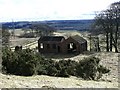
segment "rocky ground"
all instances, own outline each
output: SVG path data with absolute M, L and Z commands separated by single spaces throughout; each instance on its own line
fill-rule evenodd
M 119 61 L 118 56 L 120 54 L 116 53 L 107 53 L 103 52 L 101 53 L 89 54 L 92 55 L 93 55 L 100 58 L 101 59 L 100 64 L 103 64 L 101 65 L 105 66 L 110 69 L 110 72 L 107 74 L 103 75 L 103 76 L 100 80 L 96 81 L 89 80 L 89 81 L 81 79 L 82 78 L 79 78 L 72 76 L 69 78 L 54 77 L 42 75 L 39 75 L 27 77 L 11 75 L 5 75 L 0 73 L 0 87 L 3 88 L 47 88 L 45 87 L 50 88 L 118 88 L 118 59 Z M 81 54 L 80 55 L 74 56 L 69 59 L 76 60 L 80 60 L 85 57 L 86 57 L 90 55 L 85 55 Z

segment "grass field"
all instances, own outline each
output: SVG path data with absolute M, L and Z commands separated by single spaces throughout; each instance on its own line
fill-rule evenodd
M 15 29 L 15 37 L 16 35 L 15 39 L 14 37 L 11 37 L 10 42 L 10 46 L 13 47 L 19 45 L 25 46 L 25 45 L 35 42 L 38 42 L 36 41 L 40 38 L 39 37 L 33 38 L 21 38 L 17 37 L 19 36 L 25 32 L 21 29 L 17 29 L 16 31 Z M 89 34 L 91 34 L 86 31 L 84 33 L 84 31 L 70 30 L 57 30 L 57 31 L 53 33 L 53 35 L 58 36 L 64 36 L 66 38 L 70 37 L 68 36 L 78 35 L 86 39 L 88 44 L 88 48 L 87 46 L 88 50 L 90 50 L 90 43 L 89 36 L 90 38 Z M 105 36 L 101 34 L 100 36 L 99 34 L 100 45 L 101 51 L 105 51 L 106 49 L 105 50 L 106 45 L 105 40 Z M 36 48 L 37 46 L 36 47 L 37 43 L 35 43 L 35 44 Z M 113 51 L 115 51 L 114 48 L 113 46 Z M 34 47 L 33 44 L 32 47 Z
M 24 31 L 22 29 L 19 29 L 15 30 L 15 37 L 11 36 L 10 39 L 10 48 L 11 46 L 13 50 L 15 46 L 23 46 L 23 48 L 32 48 L 30 49 L 35 48 L 37 47 L 37 42 L 39 38 L 40 37 L 30 38 L 19 38 L 20 35 L 24 34 Z M 11 30 L 10 31 L 11 33 Z

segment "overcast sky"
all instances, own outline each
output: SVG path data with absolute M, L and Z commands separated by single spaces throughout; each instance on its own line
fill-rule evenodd
M 11 20 L 18 21 L 35 21 L 52 20 L 66 20 L 83 19 L 93 19 L 94 17 L 94 15 L 91 15 L 95 13 L 95 11 L 100 11 L 106 9 L 111 3 L 119 1 L 120 0 L 0 0 L 0 22 L 7 21 L 13 21 Z

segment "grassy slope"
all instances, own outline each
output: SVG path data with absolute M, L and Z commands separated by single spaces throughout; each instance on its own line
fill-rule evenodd
M 117 88 L 118 86 L 117 77 L 118 79 L 118 67 L 117 69 L 118 65 L 118 54 L 116 53 L 109 53 L 101 52 L 103 53 L 99 53 L 91 54 L 102 59 L 100 63 L 101 64 L 105 66 L 111 70 L 110 73 L 103 75 L 103 77 L 98 81 L 89 81 L 83 80 L 80 78 L 74 77 L 72 76 L 69 78 L 54 77 L 42 75 L 41 76 L 39 75 L 28 77 L 19 76 L 11 75 L 6 75 L 0 74 L 0 87 L 19 88 L 27 88 L 27 87 L 31 88 L 36 87 L 36 88 L 45 87 L 58 87 L 60 88 L 65 87 L 63 88 L 67 87 L 71 88 L 75 87 L 84 88 L 90 87 L 88 88 Z M 79 59 L 83 56 L 81 54 L 73 57 L 71 57 L 71 59 L 76 60 L 81 60 Z
M 71 88 L 73 87 L 88 88 L 86 87 L 93 88 L 117 88 L 118 86 L 118 79 L 117 81 L 118 77 L 118 53 L 111 53 L 113 52 L 108 53 L 104 52 L 99 52 L 101 53 L 85 54 L 81 54 L 76 56 L 70 55 L 72 56 L 66 55 L 68 56 L 64 55 L 59 57 L 63 57 L 65 59 L 71 58 L 72 60 L 76 60 L 76 61 L 80 60 L 85 57 L 87 57 L 91 55 L 95 56 L 101 59 L 100 65 L 101 64 L 105 66 L 111 70 L 110 73 L 103 75 L 103 76 L 100 81 L 89 81 L 83 80 L 80 78 L 75 77 L 71 76 L 70 78 L 61 78 L 42 75 L 40 76 L 36 75 L 38 76 L 27 77 L 11 75 L 6 75 L 0 74 L 0 85 L 1 89 L 3 87 L 16 88 L 14 87 L 19 88 L 24 88 L 31 87 L 29 88 L 37 87 L 35 88 L 42 87 L 61 87 L 59 88 L 63 87 L 67 87 Z M 77 34 L 82 35 L 76 31 L 59 31 L 59 34 L 62 35 L 68 36 L 71 35 L 75 35 Z M 54 60 L 55 59 L 61 59 L 59 58 L 55 58 L 59 56 L 55 56 Z

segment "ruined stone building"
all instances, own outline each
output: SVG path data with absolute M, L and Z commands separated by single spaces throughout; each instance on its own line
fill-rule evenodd
M 38 49 L 40 53 L 64 53 L 62 54 L 67 53 L 81 53 L 85 51 L 87 51 L 87 41 L 83 38 L 77 35 L 73 36 L 71 36 L 66 39 L 62 36 L 44 36 L 40 37 L 40 39 L 38 41 Z

